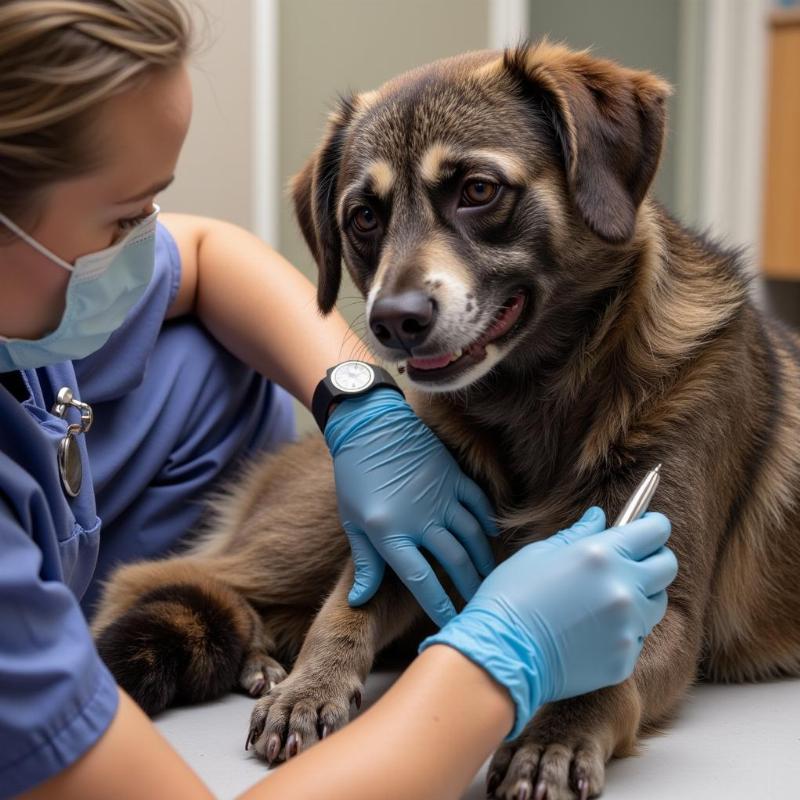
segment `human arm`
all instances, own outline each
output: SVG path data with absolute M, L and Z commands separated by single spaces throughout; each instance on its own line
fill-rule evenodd
M 175 752 L 136 703 L 124 691 L 119 690 L 118 708 L 113 720 L 104 734 L 90 750 L 64 770 L 20 797 L 19 800 L 106 800 L 112 796 L 115 800 L 166 800 L 176 798 L 187 800 L 208 800 L 214 797 L 187 763 Z
M 485 535 L 497 533 L 489 503 L 479 488 L 465 476 L 443 444 L 417 416 L 397 391 L 384 389 L 341 402 L 332 413 L 325 436 L 333 455 L 340 514 L 351 545 L 356 568 L 351 603 L 360 605 L 370 599 L 381 582 L 385 562 L 391 566 L 439 626 L 456 613 L 454 607 L 419 548 L 426 548 L 443 566 L 467 600 L 495 564 Z M 327 368 L 345 358 L 369 357 L 362 342 L 354 336 L 336 310 L 324 318 L 317 311 L 314 287 L 293 266 L 255 236 L 232 224 L 186 215 L 164 214 L 161 219 L 177 242 L 181 265 L 181 282 L 169 315 L 195 314 L 227 349 L 262 374 L 279 382 L 307 406 Z M 386 474 L 410 476 L 408 481 L 385 481 Z M 379 464 L 383 452 L 390 457 Z
M 430 647 L 419 656 L 379 701 L 346 727 L 280 767 L 270 778 L 242 795 L 242 800 L 254 800 L 285 797 L 332 800 L 408 800 L 443 800 L 460 796 L 484 761 L 496 747 L 513 722 L 514 708 L 506 690 L 489 677 L 486 672 L 451 647 Z
M 381 700 L 343 730 L 284 765 L 248 790 L 242 797 L 251 800 L 289 797 L 362 800 L 402 798 L 444 798 L 457 796 L 501 738 L 513 720 L 513 706 L 506 691 L 477 666 L 452 648 L 434 647 L 420 656 Z M 118 800 L 174 800 L 204 800 L 214 797 L 130 698 L 120 690 L 119 708 L 114 720 L 98 743 L 70 767 L 22 796 L 21 800 L 104 800 L 110 796 Z
M 529 544 L 500 565 L 486 580 L 461 613 L 445 627 L 422 643 L 421 650 L 435 644 L 449 644 L 480 665 L 508 690 L 516 706 L 515 722 L 508 738 L 516 738 L 540 705 L 622 682 L 632 673 L 646 637 L 665 614 L 668 600 L 666 590 L 677 574 L 677 559 L 665 545 L 670 532 L 670 521 L 660 513 L 649 513 L 627 525 L 605 530 L 605 515 L 600 508 L 590 508 L 576 524 L 548 539 Z
M 241 360 L 284 387 L 309 408 L 314 390 L 330 366 L 363 351 L 363 345 L 336 310 L 323 318 L 317 311 L 315 289 L 312 283 L 271 247 L 238 226 L 217 220 L 181 214 L 162 214 L 162 221 L 175 239 L 181 259 L 181 280 L 177 295 L 167 315 L 171 317 L 194 313 L 220 343 Z

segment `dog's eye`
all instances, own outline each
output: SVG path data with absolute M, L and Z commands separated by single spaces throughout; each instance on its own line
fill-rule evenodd
M 358 231 L 362 233 L 368 233 L 374 230 L 378 224 L 377 218 L 373 210 L 367 206 L 362 206 L 355 210 L 352 221 Z
M 485 205 L 492 201 L 497 194 L 499 189 L 498 184 L 483 180 L 470 180 L 462 187 L 461 202 L 461 206 L 478 206 Z

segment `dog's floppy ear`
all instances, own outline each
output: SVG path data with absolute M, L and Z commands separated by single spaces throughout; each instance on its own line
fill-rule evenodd
M 291 188 L 296 216 L 306 242 L 317 264 L 319 271 L 317 294 L 318 305 L 323 314 L 330 313 L 336 301 L 341 281 L 341 264 L 342 254 L 341 239 L 336 218 L 336 187 L 345 132 L 353 114 L 353 102 L 349 99 L 342 99 L 337 109 L 330 115 L 326 132 L 322 142 L 301 171 L 292 179 Z
M 615 63 L 544 41 L 537 45 L 505 51 L 504 68 L 523 84 L 527 96 L 535 97 L 549 118 L 562 151 L 569 190 L 576 208 L 590 229 L 608 243 L 625 243 L 634 233 L 636 213 L 655 175 L 662 148 L 666 123 L 665 100 L 671 92 L 669 85 L 651 73 L 623 68 Z

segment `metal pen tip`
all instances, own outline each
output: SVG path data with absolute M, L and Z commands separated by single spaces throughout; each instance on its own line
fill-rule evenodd
M 614 523 L 615 527 L 620 525 L 627 524 L 638 518 L 646 511 L 660 481 L 661 462 L 654 467 L 650 469 L 629 498 Z

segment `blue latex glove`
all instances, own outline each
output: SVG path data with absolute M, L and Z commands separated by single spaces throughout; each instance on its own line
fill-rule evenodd
M 516 737 L 540 705 L 621 682 L 631 674 L 642 647 L 643 639 L 664 616 L 667 605 L 666 589 L 677 573 L 677 558 L 664 545 L 670 533 L 670 523 L 664 515 L 652 512 L 627 525 L 603 531 L 606 519 L 600 508 L 591 508 L 574 526 L 543 541 L 529 544 L 502 564 L 486 579 L 463 611 L 440 631 L 422 642 L 420 651 L 433 644 L 447 644 L 459 650 L 508 689 L 516 708 L 515 724 L 508 738 Z
M 325 429 L 325 437 L 333 458 L 339 514 L 351 546 L 356 576 L 348 599 L 351 605 L 365 604 L 377 591 L 387 562 L 430 616 L 440 626 L 455 615 L 455 608 L 419 548 L 424 548 L 441 564 L 463 597 L 469 599 L 496 564 L 486 536 L 497 535 L 490 504 L 478 486 L 462 473 L 452 456 L 432 431 L 419 419 L 399 392 L 392 389 L 380 388 L 365 395 L 343 401 L 333 410 Z

